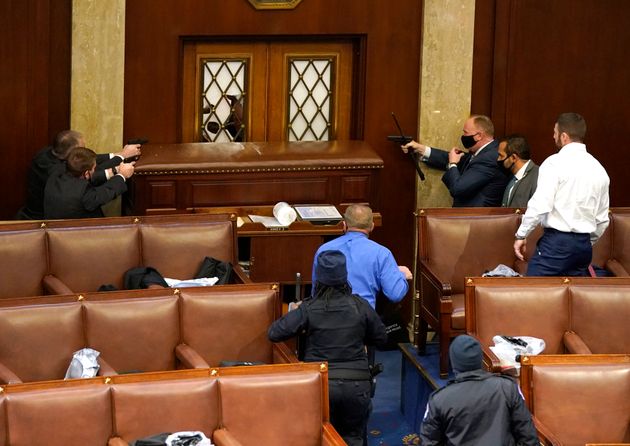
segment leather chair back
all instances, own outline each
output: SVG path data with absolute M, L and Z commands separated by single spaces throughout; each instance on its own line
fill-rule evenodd
M 142 265 L 156 268 L 165 277 L 182 280 L 194 278 L 203 260 L 207 256 L 220 260 L 234 263 L 237 259 L 233 229 L 233 224 L 230 220 L 223 221 L 189 222 L 185 223 L 174 220 L 170 222 L 145 222 L 141 227 L 142 250 Z
M 90 385 L 66 389 L 34 390 L 6 395 L 5 402 L 9 429 L 8 444 L 15 446 L 27 446 L 40 445 L 53 446 L 84 445 L 106 445 L 112 431 L 110 390 L 108 386 L 98 385 Z
M 503 334 L 513 336 L 532 336 L 544 339 L 546 344 L 544 354 L 560 354 L 564 352 L 563 341 L 563 335 L 570 325 L 569 314 L 570 294 L 567 286 L 546 286 L 543 292 L 534 286 L 512 287 L 485 286 L 479 285 L 475 287 L 474 304 L 474 311 L 467 310 L 467 317 L 474 318 L 471 325 L 467 325 L 484 346 L 493 345 L 492 336 Z
M 139 235 L 137 225 L 128 224 L 126 225 L 90 225 L 75 227 L 68 227 L 48 228 L 48 235 L 50 272 L 75 292 L 96 291 L 101 285 L 111 284 L 119 289 L 123 289 L 123 279 L 125 271 L 140 265 L 140 254 Z
M 265 363 L 273 363 L 273 344 L 268 340 L 267 330 L 276 317 L 276 308 L 277 304 L 276 291 L 244 290 L 234 289 L 230 291 L 206 293 L 202 291 L 196 292 L 183 289 L 180 296 L 182 319 L 182 342 L 193 348 L 211 367 L 218 366 L 222 360 L 235 361 L 259 361 Z
M 0 395 L 0 446 L 6 446 L 7 431 L 6 424 L 6 407 L 4 395 Z
M 630 211 L 628 208 L 624 208 L 625 212 L 613 213 L 611 217 L 613 220 L 614 227 L 612 229 L 613 234 L 612 253 L 612 258 L 618 261 L 623 266 L 626 271 L 630 272 Z
M 12 297 L 35 296 L 43 294 L 42 281 L 48 270 L 46 247 L 46 233 L 40 229 L 5 231 L 0 232 L 0 284 L 0 297 Z
M 241 444 L 248 445 L 283 446 L 288 445 L 313 446 L 321 446 L 323 416 L 322 379 L 320 374 L 311 372 L 297 372 L 246 376 L 222 376 L 219 381 L 222 410 L 222 426 L 232 434 Z
M 82 322 L 81 304 L 77 302 L 70 303 L 4 308 L 0 308 L 0 362 L 10 368 L 23 382 L 56 379 L 63 379 L 70 363 L 74 352 L 85 347 L 85 341 Z
M 87 342 L 88 346 L 100 352 L 103 359 L 119 373 L 170 370 L 175 369 L 175 348 L 179 342 L 179 324 L 178 301 L 176 296 L 124 299 L 117 301 L 89 301 L 84 303 Z
M 600 443 L 615 443 L 630 442 L 630 363 L 620 364 L 542 365 L 534 365 L 532 372 L 533 414 L 552 432 L 562 445 L 583 445 L 587 442 Z
M 514 239 L 514 234 L 518 227 L 519 215 L 513 213 L 505 215 L 453 216 L 427 215 L 426 220 L 426 230 L 423 235 L 427 257 L 426 261 L 431 269 L 442 282 L 451 284 L 453 294 L 464 293 L 464 278 L 470 276 L 479 276 L 488 270 L 493 269 L 501 263 L 511 267 L 515 264 L 512 244 L 506 242 Z
M 128 442 L 162 432 L 197 431 L 203 431 L 208 438 L 212 438 L 213 431 L 218 428 L 220 412 L 218 390 L 218 385 L 215 378 L 129 383 L 112 386 L 112 393 L 114 412 L 114 431 L 117 436 Z
M 628 326 L 630 319 L 630 285 L 617 285 L 607 286 L 571 285 L 571 329 L 579 335 L 592 352 L 597 354 L 630 353 L 630 330 Z

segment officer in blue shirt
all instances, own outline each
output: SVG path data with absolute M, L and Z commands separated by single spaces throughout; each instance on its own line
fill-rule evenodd
M 355 204 L 348 207 L 344 215 L 345 234 L 320 246 L 314 257 L 312 284 L 317 282 L 317 272 L 316 263 L 319 253 L 328 250 L 340 250 L 345 256 L 347 261 L 348 279 L 354 293 L 365 299 L 375 309 L 376 295 L 380 290 L 390 301 L 397 302 L 403 299 L 408 290 L 407 280 L 412 279 L 412 274 L 406 266 L 398 266 L 390 250 L 368 238 L 374 227 L 372 210 L 368 206 Z

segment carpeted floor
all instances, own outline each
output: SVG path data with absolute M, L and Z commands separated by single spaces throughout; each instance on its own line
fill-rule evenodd
M 368 424 L 368 446 L 377 446 L 419 445 L 420 441 L 415 428 L 407 424 L 401 412 L 401 373 L 402 355 L 399 349 L 394 350 L 376 352 L 376 361 L 384 364 L 384 371 L 378 375 L 376 391 L 373 401 L 373 411 Z

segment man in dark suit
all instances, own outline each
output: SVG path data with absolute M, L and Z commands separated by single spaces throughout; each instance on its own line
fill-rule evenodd
M 530 148 L 525 138 L 520 135 L 510 135 L 500 141 L 498 149 L 499 158 L 497 162 L 500 168 L 510 179 L 504 193 L 502 203 L 502 207 L 526 207 L 529 200 L 533 195 L 536 189 L 538 177 L 539 166 L 534 163 L 530 158 Z
M 44 219 L 44 210 L 43 205 L 46 182 L 53 171 L 63 165 L 68 154 L 74 147 L 85 147 L 85 141 L 82 133 L 72 130 L 65 130 L 57 134 L 52 145 L 41 150 L 34 156 L 29 169 L 27 181 L 27 202 L 18 212 L 15 218 L 21 220 L 36 219 Z M 140 145 L 130 144 L 124 147 L 121 152 L 109 154 L 98 154 L 96 160 L 97 168 L 93 175 L 94 181 L 101 183 L 113 176 L 111 168 L 117 166 L 126 158 L 140 155 Z
M 461 138 L 462 145 L 467 151 L 454 147 L 448 152 L 413 141 L 403 146 L 403 152 L 412 149 L 421 155 L 423 161 L 432 166 L 446 170 L 442 178 L 453 199 L 453 207 L 483 207 L 500 206 L 502 198 L 508 179 L 501 172 L 497 164 L 498 153 L 497 148 L 498 144 L 494 139 L 494 127 L 491 121 L 487 116 L 479 115 L 472 115 L 465 121 Z
M 65 168 L 61 165 L 53 171 L 47 181 L 44 194 L 44 219 L 62 219 L 103 217 L 101 206 L 109 202 L 127 190 L 126 180 L 132 176 L 134 171 L 134 163 L 122 163 L 112 168 L 114 175 L 104 182 L 93 184 L 96 167 L 96 153 L 90 149 L 78 147 L 71 150 L 66 159 Z

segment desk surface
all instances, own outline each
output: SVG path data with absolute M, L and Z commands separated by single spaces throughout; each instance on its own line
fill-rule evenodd
M 196 143 L 174 144 L 148 144 L 142 147 L 142 155 L 136 164 L 135 175 L 148 175 L 158 173 L 178 174 L 197 173 L 299 171 L 340 169 L 383 168 L 383 159 L 364 141 L 329 141 L 327 142 L 259 142 L 237 143 Z
M 261 223 L 251 221 L 248 215 L 254 215 L 273 216 L 273 206 L 257 206 L 255 207 L 223 207 L 201 208 L 193 208 L 190 212 L 197 213 L 232 214 L 239 218 L 237 232 L 239 236 L 286 236 L 309 235 L 318 235 L 327 236 L 340 235 L 344 233 L 344 227 L 342 222 L 330 225 L 322 225 L 314 224 L 308 221 L 297 220 L 286 227 L 267 228 Z M 380 227 L 382 223 L 381 213 L 375 212 L 373 216 L 375 227 Z M 343 215 L 345 206 L 339 209 Z

